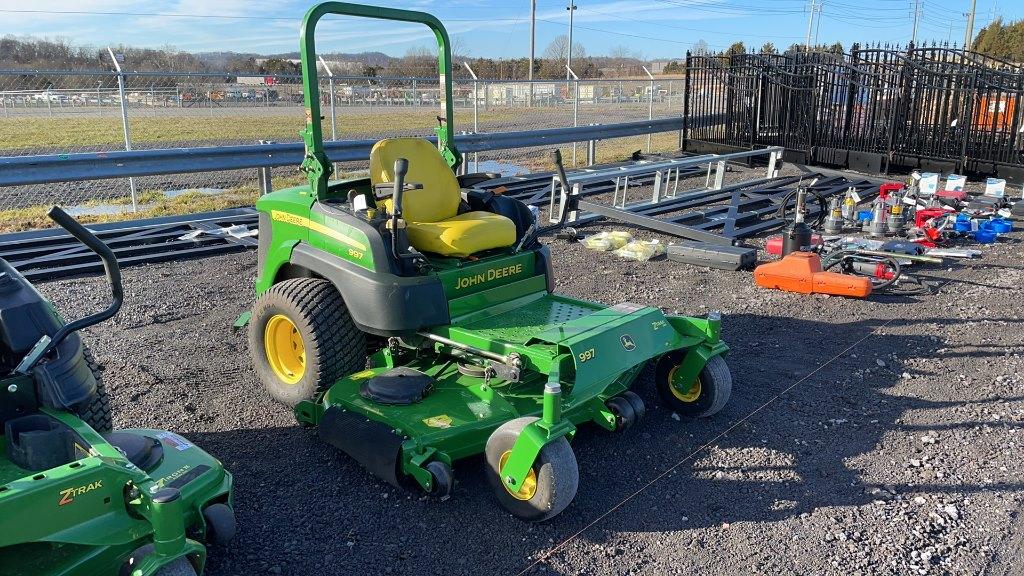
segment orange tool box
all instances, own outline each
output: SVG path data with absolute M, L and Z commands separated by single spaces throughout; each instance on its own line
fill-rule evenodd
M 778 261 L 760 265 L 753 271 L 756 284 L 762 287 L 806 294 L 816 293 L 861 298 L 867 297 L 871 293 L 872 287 L 870 279 L 866 277 L 823 271 L 819 254 L 805 252 L 794 252 Z

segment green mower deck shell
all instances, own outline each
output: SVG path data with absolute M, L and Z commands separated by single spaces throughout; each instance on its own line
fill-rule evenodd
M 403 469 L 408 473 L 414 457 L 441 452 L 449 461 L 481 453 L 490 433 L 504 422 L 523 416 L 543 416 L 544 386 L 552 373 L 558 374 L 561 391 L 560 416 L 574 424 L 593 422 L 610 429 L 614 420 L 604 401 L 628 389 L 646 362 L 674 350 L 690 350 L 681 368 L 696 375 L 709 357 L 727 352 L 727 346 L 718 339 L 718 322 L 699 318 L 667 317 L 658 309 L 625 304 L 611 307 L 548 293 L 543 274 L 463 296 L 477 301 L 473 312 L 455 318 L 451 325 L 432 328 L 430 332 L 462 344 L 501 355 L 519 354 L 526 377 L 514 384 L 497 380 L 488 381 L 459 374 L 452 350 L 437 344 L 435 356 L 402 364 L 433 376 L 438 384 L 421 402 L 406 406 L 383 406 L 359 396 L 362 382 L 395 366 L 393 361 L 340 380 L 317 401 L 300 403 L 295 410 L 300 421 L 317 426 L 325 410 L 332 406 L 361 413 L 392 427 L 398 435 L 406 437 L 401 456 Z M 479 271 L 517 265 L 521 255 L 461 267 L 463 278 L 479 276 Z M 571 430 L 569 426 L 557 434 L 543 433 L 544 441 L 528 450 L 535 456 L 540 447 Z M 511 477 L 520 483 L 526 470 Z
M 156 549 L 137 566 L 139 575 L 148 576 L 180 557 L 188 556 L 200 573 L 205 563 L 205 546 L 186 537 L 186 529 L 201 538 L 206 532 L 202 509 L 215 501 L 231 505 L 231 477 L 217 460 L 178 435 L 158 430 L 132 429 L 118 431 L 160 439 L 165 457 L 148 473 L 134 466 L 112 445 L 73 415 L 46 409 L 41 411 L 66 425 L 78 436 L 81 459 L 42 472 L 29 472 L 16 467 L 4 457 L 0 459 L 0 565 L 7 576 L 114 574 L 134 550 L 151 543 Z M 165 488 L 176 488 L 181 496 L 169 503 L 154 502 L 154 496 Z
M 708 360 L 729 350 L 719 337 L 720 319 L 667 316 L 656 308 L 625 303 L 612 306 L 552 294 L 553 280 L 545 250 L 535 243 L 520 249 L 496 249 L 461 259 L 425 254 L 415 266 L 397 255 L 398 244 L 376 210 L 355 211 L 347 199 L 371 192 L 369 178 L 328 182 L 333 169 L 323 147 L 314 38 L 315 24 L 327 13 L 425 23 L 437 39 L 443 120 L 437 130 L 439 152 L 454 171 L 462 160 L 454 144 L 450 47 L 443 25 L 429 14 L 327 1 L 307 11 L 300 36 L 306 118 L 302 134 L 306 153 L 301 168 L 310 184 L 274 191 L 256 202 L 260 217 L 259 273 L 254 289 L 259 298 L 280 281 L 304 277 L 322 278 L 334 284 L 355 327 L 388 343 L 371 354 L 369 368 L 341 378 L 293 407 L 301 423 L 318 426 L 324 439 L 355 456 L 384 479 L 395 482 L 409 477 L 429 492 L 434 480 L 427 468 L 432 462 L 446 463 L 484 452 L 489 437 L 502 425 L 523 417 L 538 417 L 520 430 L 498 471 L 506 489 L 515 496 L 544 447 L 574 435 L 577 425 L 591 421 L 608 430 L 618 429 L 617 416 L 605 402 L 629 389 L 648 362 L 678 351 L 685 352 L 673 372 L 673 382 L 695 381 Z M 433 378 L 433 385 L 421 399 L 408 404 L 385 404 L 361 392 L 369 380 L 398 367 L 414 369 Z M 483 378 L 458 371 L 461 362 L 489 369 Z M 250 333 L 255 338 L 267 338 L 258 325 Z M 252 350 L 263 350 L 265 342 L 252 341 Z

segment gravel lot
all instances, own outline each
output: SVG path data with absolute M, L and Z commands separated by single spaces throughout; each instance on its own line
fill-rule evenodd
M 866 301 L 793 295 L 754 288 L 750 273 L 707 270 L 662 260 L 637 264 L 551 239 L 559 292 L 611 303 L 631 301 L 689 314 L 721 309 L 735 382 L 732 402 L 714 419 L 682 420 L 660 405 L 652 388 L 638 390 L 649 406 L 645 421 L 619 437 L 584 428 L 573 443 L 581 469 L 580 493 L 567 511 L 547 524 L 526 525 L 498 509 L 482 472 L 482 457 L 457 463 L 455 497 L 441 502 L 391 488 L 302 428 L 256 384 L 243 334 L 231 333 L 231 322 L 251 303 L 256 253 L 126 269 L 126 306 L 114 320 L 90 330 L 86 340 L 102 364 L 116 410 L 114 425 L 168 428 L 181 432 L 222 460 L 234 474 L 239 533 L 232 547 L 211 549 L 208 574 L 544 574 L 1023 574 L 1021 423 L 1024 419 L 1021 233 L 1017 234 L 985 248 L 983 259 L 920 271 L 939 291 L 929 296 L 879 297 Z M 107 297 L 102 279 L 92 278 L 45 283 L 40 287 L 70 317 L 101 305 Z

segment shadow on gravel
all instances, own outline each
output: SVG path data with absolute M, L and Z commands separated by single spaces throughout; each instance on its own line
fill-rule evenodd
M 824 507 L 857 506 L 908 488 L 897 477 L 875 485 L 861 478 L 857 458 L 874 451 L 883 435 L 894 430 L 920 436 L 919 428 L 899 424 L 909 410 L 948 409 L 956 404 L 893 394 L 890 390 L 903 376 L 902 357 L 927 358 L 945 343 L 906 326 L 950 323 L 944 318 L 897 320 L 776 399 L 778 394 L 883 324 L 876 319 L 840 323 L 740 314 L 730 315 L 724 331 L 732 350 L 729 359 L 735 379 L 732 402 L 716 417 L 705 420 L 676 420 L 648 386 L 637 390 L 648 405 L 647 418 L 627 433 L 613 436 L 586 426 L 573 442 L 581 474 L 579 494 L 571 508 L 547 524 L 528 526 L 498 508 L 482 472 L 481 457 L 457 462 L 455 496 L 443 502 L 393 488 L 367 474 L 355 462 L 321 442 L 313 431 L 296 426 L 189 434 L 190 438 L 224 461 L 235 475 L 239 536 L 231 548 L 211 551 L 211 574 L 305 574 L 309 573 L 434 574 L 518 573 L 547 550 L 613 509 L 545 567 L 548 575 L 585 558 L 623 555 L 621 533 L 631 533 L 628 542 L 667 541 L 677 547 L 715 547 L 713 540 L 689 529 L 746 521 L 769 522 L 789 518 Z M 922 480 L 913 490 L 971 492 L 992 486 L 958 486 Z M 997 355 L 996 351 L 965 351 L 964 356 Z M 681 461 L 679 466 L 649 486 L 644 486 Z M 915 332 L 915 336 L 899 336 L 891 332 Z M 711 446 L 686 460 L 708 442 Z M 266 410 L 285 410 L 266 403 Z
M 909 326 L 952 323 L 948 318 L 896 319 L 880 334 L 874 334 L 780 397 L 774 397 L 883 324 L 879 319 L 839 323 L 740 314 L 728 316 L 725 335 L 731 347 L 729 360 L 734 376 L 733 400 L 721 414 L 707 421 L 672 420 L 649 389 L 641 392 L 650 409 L 644 423 L 633 434 L 641 437 L 630 450 L 618 449 L 615 440 L 582 433 L 574 443 L 584 475 L 571 518 L 556 518 L 560 535 L 568 536 L 615 507 L 622 505 L 582 534 L 597 553 L 622 554 L 623 550 L 605 550 L 606 543 L 623 533 L 657 533 L 657 540 L 679 541 L 679 546 L 714 547 L 716 543 L 686 530 L 746 521 L 768 522 L 786 519 L 827 507 L 857 506 L 879 499 L 888 500 L 901 491 L 968 493 L 993 490 L 993 485 L 966 485 L 925 478 L 908 483 L 902 476 L 875 483 L 862 477 L 856 460 L 876 450 L 883 435 L 891 432 L 904 433 L 913 441 L 924 429 L 900 423 L 909 410 L 941 410 L 984 401 L 938 402 L 889 392 L 904 375 L 903 357 L 927 358 L 943 347 L 943 356 L 994 357 L 1006 354 L 997 348 L 959 352 L 928 336 L 926 328 L 905 330 Z M 710 441 L 711 445 L 648 487 L 644 486 Z M 926 427 L 936 431 L 979 424 L 973 421 Z M 623 504 L 623 500 L 640 488 L 641 493 Z M 951 373 L 948 385 L 959 385 Z M 891 332 L 915 332 L 912 337 Z

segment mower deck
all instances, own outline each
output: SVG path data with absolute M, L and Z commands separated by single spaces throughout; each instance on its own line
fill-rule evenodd
M 451 461 L 481 453 L 491 431 L 507 421 L 523 416 L 540 415 L 542 408 L 544 377 L 533 376 L 516 383 L 464 375 L 458 371 L 458 363 L 453 357 L 439 363 L 426 359 L 414 361 L 404 366 L 423 372 L 435 380 L 434 388 L 418 403 L 406 405 L 384 405 L 365 398 L 359 393 L 364 382 L 389 370 L 385 367 L 370 369 L 340 380 L 322 398 L 323 409 L 334 407 L 365 414 L 393 429 L 408 439 L 403 447 L 403 451 L 421 452 L 436 449 L 442 451 Z M 592 405 L 585 402 L 565 406 L 561 415 L 575 424 L 594 420 L 596 410 L 604 410 L 603 400 Z M 632 369 L 610 380 L 617 386 L 609 386 L 605 393 L 610 396 L 625 390 L 638 369 Z
M 487 291 L 473 295 L 478 300 L 499 303 L 458 317 L 451 325 L 432 328 L 425 338 L 440 337 L 427 352 L 384 351 L 371 358 L 371 368 L 340 379 L 317 399 L 300 403 L 294 408 L 299 422 L 321 426 L 321 434 L 331 443 L 351 454 L 379 476 L 397 484 L 404 473 L 414 475 L 421 464 L 432 459 L 449 462 L 483 452 L 489 436 L 502 424 L 524 416 L 543 417 L 545 384 L 555 378 L 563 388 L 560 410 L 566 432 L 572 436 L 575 426 L 589 421 L 609 430 L 616 429 L 616 416 L 606 402 L 629 389 L 647 362 L 671 351 L 688 351 L 683 370 L 694 372 L 688 381 L 694 381 L 707 356 L 721 354 L 728 348 L 717 339 L 717 323 L 700 318 L 666 317 L 659 309 L 626 303 L 610 307 L 546 292 L 543 276 L 538 276 L 491 290 L 499 293 L 532 285 L 536 291 L 505 301 Z M 421 399 L 405 404 L 383 403 L 366 392 L 368 382 L 398 367 L 414 370 L 434 380 Z M 488 363 L 478 355 L 481 350 L 498 358 L 518 358 L 522 368 L 516 376 L 483 373 Z M 365 442 L 379 448 L 372 458 L 344 437 L 354 428 L 360 429 Z M 466 347 L 478 351 L 475 355 L 465 353 Z

